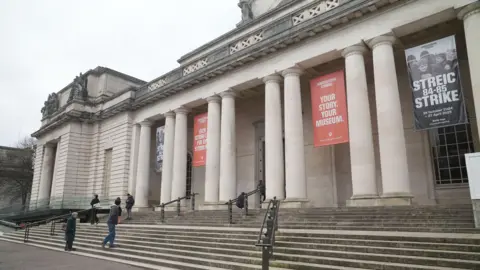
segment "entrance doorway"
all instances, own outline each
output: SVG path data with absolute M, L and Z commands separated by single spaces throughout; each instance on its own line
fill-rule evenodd
M 266 181 L 266 175 L 265 170 L 266 166 L 265 159 L 266 158 L 265 153 L 265 139 L 263 136 L 260 140 L 259 147 L 259 153 L 260 151 L 259 160 L 259 164 L 258 168 L 260 169 L 259 174 L 259 180 L 263 181 L 264 184 L 267 189 L 268 187 Z M 284 181 L 284 185 L 283 196 L 284 198 L 286 194 L 286 181 Z M 283 155 L 283 163 L 284 177 L 285 175 L 285 155 Z M 285 139 L 283 139 L 283 148 L 285 151 Z

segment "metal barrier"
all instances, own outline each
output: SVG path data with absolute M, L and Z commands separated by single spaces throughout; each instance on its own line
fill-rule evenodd
M 176 212 L 177 212 L 177 216 L 180 216 L 181 210 L 181 201 L 184 200 L 191 199 L 191 210 L 194 211 L 195 211 L 195 196 L 200 194 L 198 193 L 192 193 L 192 194 L 188 196 L 180 197 L 176 199 L 160 205 L 161 211 L 161 215 L 160 219 L 161 223 L 164 223 L 165 221 L 165 206 L 167 206 L 176 202 L 177 203 L 177 207 Z
M 255 189 L 255 190 L 249 192 L 244 195 L 244 209 L 243 209 L 245 217 L 246 216 L 248 216 L 249 207 L 248 198 L 253 195 L 259 193 L 260 191 L 259 189 Z M 237 198 L 230 200 L 226 203 L 228 206 L 229 224 L 233 224 L 233 203 L 236 203 L 238 200 L 238 196 Z
M 275 243 L 275 232 L 278 231 L 278 214 L 280 206 L 280 201 L 275 198 L 269 202 L 265 216 L 259 234 L 257 241 L 256 246 L 262 247 L 262 270 L 269 270 L 270 259 L 272 259 L 274 254 L 273 252 Z M 264 232 L 265 228 L 266 230 L 265 234 Z

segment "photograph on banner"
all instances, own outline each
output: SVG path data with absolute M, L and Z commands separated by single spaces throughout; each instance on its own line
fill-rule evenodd
M 422 130 L 434 128 L 438 128 L 460 124 L 463 124 L 468 122 L 460 77 L 460 73 L 455 40 L 455 36 L 450 36 L 438 40 L 405 50 L 406 59 L 413 100 L 413 108 L 414 124 L 415 130 Z
M 156 170 L 161 172 L 163 163 L 164 143 L 164 136 L 165 126 L 161 126 L 156 129 Z
M 314 131 L 314 146 L 318 147 L 337 144 L 344 143 L 349 141 L 348 124 L 344 71 L 342 70 L 310 80 L 312 108 L 312 116 Z
M 207 136 L 207 132 L 208 114 L 204 113 L 194 117 L 194 129 L 193 152 L 193 159 L 192 164 L 194 167 L 205 166 L 206 162 L 206 154 Z

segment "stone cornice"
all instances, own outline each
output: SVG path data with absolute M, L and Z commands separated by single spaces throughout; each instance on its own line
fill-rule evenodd
M 480 12 L 480 2 L 478 1 L 477 1 L 462 8 L 458 14 L 458 19 L 463 20 L 467 19 L 468 17 L 472 15 Z

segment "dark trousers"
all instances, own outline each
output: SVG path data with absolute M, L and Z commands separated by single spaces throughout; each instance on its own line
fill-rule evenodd
M 70 250 L 70 252 L 73 248 L 73 244 L 74 238 L 75 237 L 66 235 L 66 241 L 65 250 Z
M 98 224 L 99 220 L 99 218 L 97 216 L 97 209 L 93 208 L 92 207 L 91 214 L 91 224 L 96 223 Z

